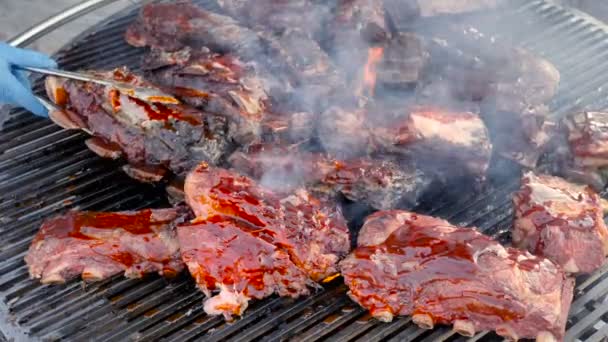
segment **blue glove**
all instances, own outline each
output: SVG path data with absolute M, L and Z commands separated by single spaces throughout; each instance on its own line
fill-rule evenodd
M 57 68 L 56 62 L 43 54 L 30 50 L 15 48 L 5 43 L 0 43 L 0 103 L 13 104 L 19 105 L 27 109 L 37 115 L 46 117 L 48 114 L 45 108 L 34 96 L 32 92 L 30 83 L 25 72 L 21 70 L 17 70 L 15 66 L 24 66 L 46 68 Z

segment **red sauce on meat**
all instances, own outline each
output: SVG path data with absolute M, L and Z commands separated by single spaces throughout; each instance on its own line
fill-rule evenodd
M 120 228 L 132 234 L 151 234 L 155 232 L 151 229 L 151 224 L 157 225 L 169 222 L 153 222 L 151 220 L 152 211 L 148 209 L 136 213 L 132 215 L 128 215 L 115 213 L 90 213 L 88 212 L 78 215 L 74 221 L 73 231 L 69 236 L 83 238 L 89 238 L 81 233 L 82 229 L 87 227 L 97 229 L 115 229 Z
M 357 259 L 370 261 L 365 267 L 358 270 L 359 274 L 351 275 L 351 282 L 377 283 L 377 279 L 396 278 L 398 283 L 402 281 L 412 292 L 411 297 L 406 300 L 413 310 L 410 314 L 424 313 L 430 315 L 436 323 L 450 323 L 457 319 L 465 319 L 472 313 L 496 317 L 505 322 L 522 318 L 526 315 L 521 306 L 511 303 L 510 299 L 495 293 L 474 291 L 469 294 L 462 292 L 453 298 L 433 290 L 435 295 L 430 295 L 424 291 L 434 286 L 434 282 L 439 282 L 440 286 L 454 286 L 458 288 L 478 288 L 480 273 L 473 257 L 476 250 L 480 250 L 491 243 L 489 238 L 484 236 L 472 236 L 469 229 L 459 229 L 448 234 L 426 227 L 414 227 L 418 225 L 433 224 L 433 222 L 416 222 L 414 217 L 412 223 L 408 228 L 398 228 L 382 244 L 357 248 L 354 253 Z M 370 308 L 371 313 L 388 310 L 394 314 L 401 314 L 399 308 L 382 304 L 387 302 L 375 287 L 359 289 L 351 287 L 357 298 L 363 301 L 365 307 L 369 307 L 366 302 L 373 303 Z M 517 263 L 522 270 L 528 270 L 538 266 L 538 259 L 533 259 Z M 396 266 L 396 274 L 391 273 L 389 266 Z M 382 255 L 395 259 L 384 261 Z M 410 267 L 399 267 L 413 263 Z M 435 226 L 443 226 L 437 222 Z
M 195 126 L 202 124 L 201 120 L 191 115 L 189 115 L 179 110 L 181 107 L 170 107 L 159 103 L 151 104 L 141 100 L 133 97 L 129 97 L 129 100 L 133 102 L 144 109 L 150 120 L 166 121 L 170 118 L 174 118 L 174 119 L 187 122 L 192 125 Z

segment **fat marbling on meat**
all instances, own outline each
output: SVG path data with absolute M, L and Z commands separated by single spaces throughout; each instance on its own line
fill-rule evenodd
M 563 267 L 566 272 L 577 274 L 584 273 L 591 273 L 603 265 L 608 254 L 608 230 L 604 222 L 602 202 L 600 197 L 594 190 L 587 186 L 572 184 L 563 179 L 547 175 L 537 175 L 532 172 L 528 172 L 522 178 L 521 188 L 514 196 L 515 220 L 513 230 L 513 242 L 515 246 L 528 250 L 533 253 L 550 259 Z
M 295 191 L 288 195 L 278 195 L 260 186 L 251 179 L 228 170 L 214 168 L 203 163 L 189 174 L 185 183 L 186 200 L 197 217 L 188 225 L 179 226 L 177 230 L 183 260 L 199 287 L 208 297 L 203 307 L 208 314 L 222 314 L 228 318 L 234 315 L 241 315 L 252 298 L 260 299 L 276 293 L 282 296 L 296 297 L 309 294 L 309 288 L 325 278 L 338 272 L 337 263 L 348 252 L 350 245 L 346 223 L 335 203 L 324 203 L 302 190 Z
M 25 258 L 31 277 L 39 279 L 43 283 L 63 283 L 81 275 L 83 280 L 90 281 L 102 280 L 123 272 L 127 277 L 138 278 L 147 273 L 157 273 L 169 277 L 177 275 L 183 269 L 175 229 L 176 224 L 184 221 L 186 216 L 181 209 L 147 209 L 136 212 L 117 212 L 113 213 L 95 212 L 70 212 L 45 221 L 33 241 Z
M 493 330 L 503 337 L 513 340 L 521 338 L 535 338 L 539 341 L 555 341 L 563 338 L 568 312 L 573 294 L 574 280 L 567 277 L 560 267 L 547 259 L 511 248 L 505 248 L 499 243 L 471 228 L 459 228 L 444 220 L 405 211 L 380 211 L 368 217 L 358 237 L 358 246 L 340 265 L 351 298 L 369 311 L 371 315 L 382 321 L 391 321 L 395 315 L 411 315 L 414 322 L 423 328 L 430 329 L 436 324 L 452 324 L 456 332 L 469 337 L 482 330 Z

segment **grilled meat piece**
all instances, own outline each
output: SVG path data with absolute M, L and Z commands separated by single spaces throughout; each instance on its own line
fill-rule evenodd
M 326 106 L 323 100 L 346 87 L 342 74 L 337 70 L 332 61 L 325 51 L 321 49 L 318 43 L 309 37 L 304 31 L 295 29 L 288 29 L 277 35 L 271 35 L 266 32 L 260 33 L 266 40 L 272 51 L 273 61 L 279 61 L 287 67 L 281 71 L 291 73 L 297 81 L 291 101 L 295 110 L 310 111 Z
M 606 168 L 608 164 L 608 113 L 602 112 L 578 112 L 564 117 L 562 124 L 564 131 L 563 139 L 555 144 L 556 148 L 551 154 L 556 168 L 555 172 L 569 179 L 591 185 L 598 191 L 603 190 L 607 182 Z
M 311 37 L 315 37 L 321 34 L 325 22 L 329 17 L 331 9 L 324 1 L 319 2 L 308 0 L 260 0 L 256 1 L 253 7 L 249 1 L 239 0 L 217 0 L 218 3 L 229 15 L 250 27 L 262 27 L 273 32 L 279 32 L 289 29 L 296 29 L 304 31 Z
M 304 152 L 275 147 L 248 153 L 236 152 L 228 159 L 232 167 L 259 180 L 260 184 L 281 193 L 286 193 L 303 186 L 312 192 L 324 198 L 335 198 L 336 194 L 341 194 L 351 201 L 365 203 L 376 209 L 390 209 L 398 207 L 414 207 L 432 183 L 432 179 L 418 170 L 410 163 L 399 163 L 386 159 L 359 158 L 344 160 L 337 160 L 320 153 Z
M 289 29 L 281 32 L 277 35 L 265 31 L 257 32 L 245 27 L 230 17 L 207 11 L 188 2 L 181 2 L 170 4 L 151 4 L 144 6 L 136 23 L 127 31 L 126 40 L 134 46 L 149 46 L 174 51 L 186 47 L 198 49 L 205 47 L 219 53 L 232 53 L 244 61 L 254 63 L 259 73 L 264 75 L 281 89 L 301 88 L 296 93 L 294 99 L 309 99 L 301 104 L 308 105 L 317 95 L 325 94 L 335 86 L 342 84 L 336 72 L 332 70 L 331 61 L 315 41 L 304 32 L 297 29 Z M 299 108 L 307 111 L 311 108 Z
M 378 82 L 384 85 L 392 88 L 399 87 L 411 87 L 416 85 L 416 83 L 422 79 L 430 57 L 429 53 L 425 45 L 425 41 L 419 36 L 413 33 L 400 33 L 392 37 L 385 49 L 382 61 L 378 66 L 377 75 Z
M 309 293 L 308 287 L 337 272 L 337 263 L 348 251 L 350 247 L 348 229 L 340 211 L 334 205 L 322 203 L 303 190 L 296 191 L 287 196 L 280 196 L 259 186 L 251 179 L 227 170 L 217 169 L 201 164 L 187 176 L 185 187 L 186 200 L 196 215 L 196 219 L 189 225 L 178 227 L 178 235 L 183 259 L 199 287 L 210 298 L 205 301 L 205 311 L 209 314 L 222 314 L 228 318 L 233 315 L 241 315 L 251 298 L 263 298 L 274 293 L 284 296 L 298 297 Z M 219 289 L 219 294 L 211 295 Z
M 600 197 L 595 191 L 588 187 L 572 184 L 560 178 L 546 175 L 536 175 L 529 171 L 522 178 L 522 187 L 514 196 L 513 201 L 515 209 L 515 220 L 513 230 L 513 243 L 520 248 L 527 249 L 534 254 L 546 257 L 558 264 L 568 273 L 591 273 L 603 265 L 608 254 L 608 230 L 603 219 L 603 210 Z
M 411 143 L 406 145 L 416 160 L 418 164 L 427 168 L 429 172 L 435 172 L 444 179 L 472 176 L 479 180 L 484 180 L 486 172 L 489 166 L 492 153 L 492 146 L 488 132 L 482 120 L 475 114 L 468 112 L 450 112 L 443 110 L 421 108 L 411 112 L 407 126 L 410 135 L 413 139 Z
M 387 26 L 386 17 L 383 0 L 339 0 L 337 6 L 334 21 L 334 28 L 336 31 L 337 44 L 344 43 L 339 40 L 355 34 L 367 42 L 372 43 L 377 43 L 386 42 L 390 37 L 390 32 Z
M 431 329 L 436 324 L 453 324 L 456 332 L 469 337 L 482 330 L 495 330 L 498 334 L 511 340 L 536 337 L 543 341 L 554 341 L 563 339 L 568 312 L 573 295 L 574 280 L 566 277 L 561 268 L 550 261 L 513 248 L 505 248 L 495 241 L 471 228 L 458 228 L 443 220 L 404 211 L 387 211 L 376 213 L 368 217 L 358 237 L 358 247 L 340 265 L 351 298 L 370 311 L 371 315 L 383 321 L 391 321 L 395 315 L 412 315 L 412 320 L 422 328 Z
M 382 108 L 371 108 L 348 111 L 342 108 L 333 107 L 320 118 L 318 130 L 321 142 L 326 150 L 339 158 L 345 159 L 372 153 L 387 152 L 410 156 L 417 160 L 421 166 L 428 166 L 429 171 L 436 173 L 446 180 L 471 175 L 475 178 L 484 179 L 491 157 L 492 149 L 487 130 L 482 120 L 475 114 L 467 112 L 453 112 L 443 109 L 429 109 L 422 107 L 415 107 L 405 111 Z M 449 174 L 439 172 L 442 165 L 449 165 Z
M 588 168 L 602 168 L 608 166 L 608 113 L 604 112 L 580 112 L 566 117 L 564 121 L 568 134 L 568 138 L 571 151 L 575 164 L 581 167 Z
M 259 36 L 254 32 L 242 26 L 235 20 L 226 16 L 207 11 L 187 1 L 171 3 L 148 4 L 143 7 L 135 23 L 128 28 L 125 38 L 129 44 L 138 47 L 147 46 L 172 51 L 178 50 L 185 47 L 192 47 L 197 48 L 208 47 L 217 52 L 232 52 L 248 61 L 261 57 L 265 49 Z
M 432 39 L 428 42 L 431 58 L 428 77 L 419 87 L 419 97 L 428 102 L 429 98 L 435 103 L 445 101 L 449 106 L 455 102 L 472 102 L 480 105 L 482 117 L 490 132 L 495 149 L 498 154 L 531 168 L 535 167 L 539 157 L 542 153 L 551 133 L 551 127 L 546 118 L 548 111 L 547 104 L 557 92 L 560 80 L 560 75 L 557 69 L 548 61 L 520 48 L 513 48 L 499 41 L 485 37 L 472 27 L 453 25 L 447 31 L 427 33 Z
M 138 278 L 147 273 L 158 273 L 164 276 L 175 276 L 184 268 L 180 256 L 174 225 L 184 221 L 185 216 L 181 209 L 148 209 L 137 212 L 121 212 L 113 213 L 91 212 L 72 212 L 47 220 L 34 238 L 25 259 L 31 277 L 40 279 L 42 283 L 63 283 L 81 275 L 83 280 L 90 281 L 101 280 L 122 273 L 131 278 Z
M 187 48 L 173 52 L 154 49 L 144 57 L 143 66 L 147 80 L 177 96 L 189 104 L 199 109 L 225 116 L 237 125 L 237 130 L 235 139 L 242 143 L 247 143 L 259 137 L 261 133 L 260 122 L 264 117 L 269 105 L 268 92 L 270 91 L 268 83 L 258 76 L 250 65 L 246 65 L 237 58 L 229 55 L 221 55 L 212 53 L 207 49 L 195 50 Z
M 221 55 L 212 53 L 207 49 L 195 50 L 187 48 L 173 52 L 154 49 L 144 58 L 144 68 L 147 80 L 177 96 L 193 106 L 228 118 L 235 126 L 233 137 L 240 144 L 247 145 L 268 140 L 297 141 L 309 139 L 312 134 L 312 114 L 304 112 L 290 112 L 289 97 L 274 90 L 270 80 L 257 72 L 251 63 L 244 63 L 237 58 L 230 55 Z M 270 99 L 269 94 L 274 95 Z
M 96 137 L 87 144 L 94 151 L 104 157 L 124 157 L 130 165 L 130 174 L 144 180 L 155 180 L 162 177 L 167 169 L 178 175 L 183 175 L 201 161 L 206 161 L 214 164 L 220 162 L 227 152 L 231 151 L 232 147 L 228 122 L 225 118 L 209 114 L 184 105 L 170 105 L 143 101 L 124 94 L 108 86 L 53 77 L 49 77 L 46 81 L 48 96 L 66 110 L 60 113 L 51 113 L 51 118 L 65 126 L 67 121 L 72 126 L 85 130 Z M 111 72 L 96 74 L 111 80 L 127 81 L 133 84 L 149 86 L 143 80 L 123 69 L 118 69 Z

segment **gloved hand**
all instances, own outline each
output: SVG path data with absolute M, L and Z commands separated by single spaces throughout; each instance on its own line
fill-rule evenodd
M 25 72 L 15 68 L 15 66 L 25 66 L 45 68 L 56 68 L 57 65 L 55 61 L 43 54 L 30 50 L 15 48 L 5 43 L 0 42 L 0 103 L 15 104 L 22 106 L 37 115 L 46 117 L 48 114 L 46 109 L 34 96 L 31 90 L 31 86 Z

